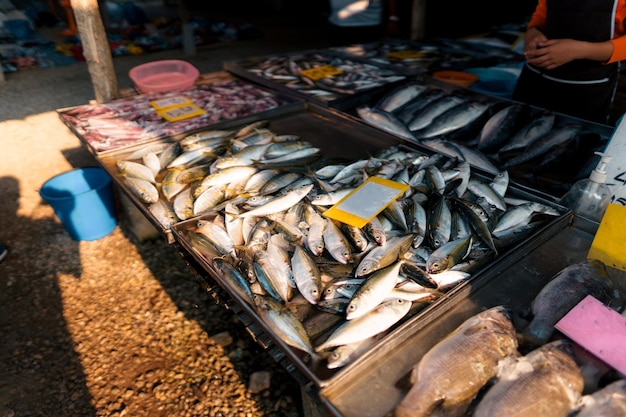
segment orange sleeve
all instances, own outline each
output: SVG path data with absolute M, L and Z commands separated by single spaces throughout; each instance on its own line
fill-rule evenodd
M 624 25 L 624 21 L 626 18 L 626 0 L 620 0 L 618 3 L 615 18 L 615 31 L 613 40 L 611 40 L 613 47 L 613 52 L 607 63 L 611 63 L 626 60 L 626 30 Z
M 531 27 L 535 26 L 541 29 L 545 27 L 547 16 L 547 7 L 546 0 L 539 0 L 535 10 L 532 15 L 527 27 Z

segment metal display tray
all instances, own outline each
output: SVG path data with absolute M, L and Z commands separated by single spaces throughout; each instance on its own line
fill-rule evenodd
M 558 201 L 577 180 L 588 177 L 600 158 L 593 153 L 602 151 L 608 143 L 614 131 L 613 127 L 555 112 L 554 128 L 566 125 L 579 125 L 582 131 L 578 138 L 559 148 L 560 156 L 544 167 L 539 166 L 539 157 L 507 169 L 513 182 L 539 191 Z M 426 75 L 419 75 L 406 80 L 376 96 L 365 97 L 363 101 L 348 109 L 342 109 L 349 117 L 379 129 L 385 129 L 368 123 L 358 115 L 357 109 L 362 106 L 375 107 L 381 102 L 385 94 L 412 84 L 424 85 L 430 88 L 456 94 L 474 100 L 493 104 L 495 109 L 500 109 L 508 105 L 522 103 L 506 98 L 488 95 L 471 89 L 453 85 Z M 488 118 L 484 118 L 441 138 L 458 142 L 469 147 L 474 146 Z M 528 105 L 531 112 L 531 120 L 538 117 L 547 110 L 534 106 Z M 414 143 L 427 147 L 417 139 L 410 139 L 399 134 L 393 134 L 410 145 Z M 498 163 L 494 161 L 498 169 L 504 170 Z M 559 154 L 555 151 L 550 153 Z
M 141 94 L 122 98 L 108 103 L 77 106 L 57 110 L 58 117 L 80 140 L 94 156 L 102 156 L 166 140 L 177 140 L 195 131 L 222 127 L 270 116 L 277 112 L 288 111 L 293 107 L 302 106 L 303 100 L 294 96 L 275 91 L 223 72 L 222 77 L 205 77 L 190 89 L 169 92 Z M 181 97 L 191 98 L 192 102 L 201 106 L 205 113 L 192 118 L 167 123 L 149 103 L 154 100 Z M 96 119 L 101 112 L 109 114 L 106 119 L 97 123 L 104 123 L 101 133 L 95 127 L 92 133 L 84 127 L 92 124 L 86 115 L 94 113 Z M 136 138 L 130 139 L 114 129 L 119 125 L 123 129 L 128 128 Z M 238 91 L 238 96 L 228 99 L 221 90 L 232 89 Z M 204 101 L 204 105 L 193 100 L 195 93 Z M 244 105 L 240 102 L 255 95 L 255 99 Z M 109 138 L 105 133 L 109 131 L 114 131 Z M 270 108 L 269 102 L 273 102 L 275 106 Z M 254 102 L 259 108 L 252 107 Z M 134 109 L 135 103 L 140 107 Z
M 540 290 L 554 275 L 567 266 L 584 260 L 593 240 L 598 224 L 576 215 L 570 214 L 553 223 L 541 233 L 536 235 L 524 245 L 517 248 L 510 256 L 504 257 L 468 285 L 459 288 L 437 309 L 432 309 L 423 315 L 422 320 L 415 320 L 397 331 L 385 344 L 379 344 L 346 372 L 336 376 L 332 381 L 320 390 L 320 398 L 332 417 L 381 417 L 389 415 L 404 396 L 409 388 L 408 377 L 412 369 L 427 351 L 469 317 L 485 309 L 498 305 L 504 305 L 512 310 L 514 324 L 519 327 L 520 317 Z M 626 291 L 626 272 L 608 268 L 616 288 Z
M 245 60 L 234 61 L 224 61 L 223 69 L 238 76 L 268 87 L 273 90 L 282 92 L 324 107 L 329 107 L 340 110 L 349 109 L 362 102 L 365 98 L 379 94 L 383 91 L 400 82 L 407 77 L 406 71 L 401 71 L 391 66 L 356 57 L 351 57 L 328 50 L 309 50 L 283 55 L 272 55 L 249 58 Z M 320 90 L 331 93 L 331 89 L 322 86 L 308 89 L 299 89 L 294 87 L 293 80 L 279 79 L 279 77 L 272 78 L 269 74 L 265 75 L 259 68 L 264 62 L 283 60 L 296 60 L 306 62 L 309 67 L 314 66 L 321 60 L 332 61 L 341 64 L 341 71 L 355 79 L 364 79 L 363 71 L 358 68 L 351 69 L 349 65 L 367 66 L 376 70 L 381 74 L 387 74 L 391 79 L 383 80 L 377 85 L 370 88 L 361 88 L 357 91 L 349 93 L 337 92 L 333 97 L 325 97 L 315 94 L 315 90 Z M 298 74 L 297 79 L 303 80 L 304 76 Z
M 261 120 L 270 120 L 270 129 L 277 134 L 295 134 L 317 146 L 321 147 L 325 157 L 354 159 L 370 156 L 380 149 L 399 143 L 397 138 L 350 119 L 343 114 L 332 109 L 320 107 L 310 103 L 299 102 L 296 104 L 276 109 L 272 111 L 214 125 L 210 129 L 231 129 Z M 146 145 L 145 143 L 103 155 L 98 155 L 96 159 L 111 176 L 114 181 L 140 211 L 164 236 L 169 243 L 175 242 L 170 230 L 164 227 L 149 210 L 148 205 L 140 200 L 129 188 L 124 182 L 116 164 L 120 160 L 124 160 L 126 156 Z M 171 142 L 177 140 L 171 137 L 150 143 Z
M 296 134 L 321 148 L 324 156 L 335 157 L 359 158 L 373 154 L 376 150 L 395 145 L 405 146 L 393 136 L 348 119 L 344 114 L 309 104 L 308 108 L 302 112 L 284 115 L 272 119 L 269 128 L 279 133 Z M 207 272 L 241 307 L 248 316 L 274 341 L 306 378 L 317 387 L 322 387 L 330 383 L 341 374 L 350 372 L 351 365 L 335 370 L 328 369 L 324 366 L 314 366 L 310 363 L 308 355 L 288 346 L 280 337 L 273 333 L 249 304 L 239 296 L 233 285 L 218 273 L 212 265 L 213 255 L 196 251 L 186 231 L 193 228 L 199 219 L 215 217 L 214 213 L 201 216 L 174 224 L 171 229 L 174 240 L 190 253 Z M 395 339 L 396 330 L 402 332 L 405 326 L 414 326 L 410 323 L 420 322 L 423 315 L 446 304 L 454 290 L 435 301 L 417 306 L 400 322 L 395 325 L 388 334 L 380 339 L 377 343 L 383 345 Z M 529 190 L 518 188 L 511 186 L 506 195 L 515 198 L 537 201 L 560 210 L 564 214 L 548 220 L 536 229 L 533 234 L 540 233 L 551 224 L 569 213 L 566 209 Z M 472 277 L 458 286 L 463 286 L 490 269 L 503 258 L 516 255 L 518 248 L 516 244 L 501 252 L 494 260 L 486 256 L 472 271 Z M 435 154 L 427 149 L 419 151 L 426 155 Z M 477 178 L 487 178 L 479 173 L 474 173 Z M 420 147 L 414 146 L 414 151 Z

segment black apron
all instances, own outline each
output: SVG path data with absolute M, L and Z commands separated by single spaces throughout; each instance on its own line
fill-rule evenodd
M 520 75 L 512 99 L 580 118 L 601 123 L 607 123 L 617 87 L 619 74 L 619 63 L 605 64 L 590 60 L 575 60 L 552 70 L 539 69 L 526 63 Z M 547 0 L 548 15 L 544 33 L 548 39 L 572 39 L 593 42 L 601 42 L 613 39 L 614 17 L 617 0 Z

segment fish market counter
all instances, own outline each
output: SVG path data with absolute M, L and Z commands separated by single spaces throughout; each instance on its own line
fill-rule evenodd
M 511 181 L 506 170 L 491 171 L 371 125 L 349 114 L 233 77 L 188 91 L 162 96 L 139 96 L 112 104 L 61 110 L 59 114 L 110 175 L 119 190 L 181 256 L 216 300 L 236 313 L 252 337 L 301 384 L 307 413 L 340 417 L 361 416 L 381 417 L 416 407 L 406 395 L 412 390 L 411 372 L 433 347 L 467 318 L 494 307 L 506 309 L 507 324 L 513 331 L 511 355 L 527 353 L 522 335 L 533 318 L 528 310 L 534 298 L 563 268 L 581 266 L 598 224 L 579 218 L 548 195 Z M 372 180 L 402 185 L 402 192 L 358 227 L 350 221 L 328 217 L 326 211 Z M 176 101 L 182 96 L 203 103 L 203 116 L 166 124 L 151 102 Z M 611 270 L 599 278 L 611 290 L 593 294 L 600 298 L 626 293 L 626 283 L 621 273 Z M 437 392 L 424 394 L 433 408 L 446 407 L 445 386 Z M 480 396 L 471 391 L 462 401 L 468 407 L 476 407 Z M 611 306 L 621 310 L 624 297 L 616 297 Z

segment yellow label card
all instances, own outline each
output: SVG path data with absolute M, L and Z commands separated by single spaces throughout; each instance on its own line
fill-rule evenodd
M 401 50 L 397 51 L 389 52 L 387 55 L 388 58 L 402 61 L 403 60 L 410 60 L 424 58 L 427 54 L 414 50 Z
M 404 193 L 409 187 L 409 185 L 377 177 L 372 177 L 355 189 L 333 206 L 323 213 L 325 216 L 359 228 L 363 227 L 390 204 Z
M 328 77 L 341 74 L 342 70 L 336 67 L 329 65 L 325 65 L 307 69 L 299 71 L 301 75 L 306 77 L 312 80 L 317 80 Z
M 181 95 L 182 96 L 177 96 L 164 98 L 150 101 L 150 105 L 157 110 L 164 109 L 169 107 L 178 106 L 189 104 L 192 104 L 192 101 L 188 97 Z
M 626 206 L 611 203 L 608 206 L 599 226 L 587 256 L 590 259 L 598 259 L 604 262 L 607 266 L 626 271 L 626 245 L 624 245 L 624 234 L 626 231 Z
M 173 122 L 194 117 L 204 114 L 206 111 L 198 106 L 194 104 L 185 104 L 180 106 L 170 107 L 161 110 L 157 110 L 157 113 L 162 117 L 169 122 Z

